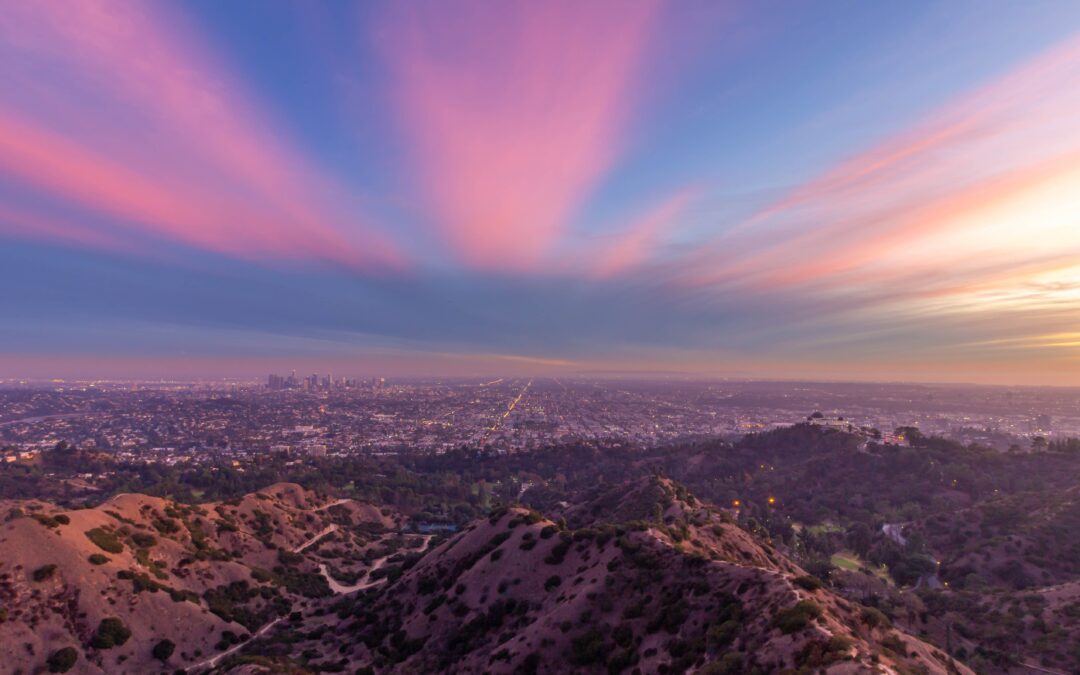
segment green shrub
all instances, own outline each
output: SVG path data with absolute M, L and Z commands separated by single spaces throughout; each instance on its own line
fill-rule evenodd
M 104 529 L 99 527 L 90 530 L 84 533 L 93 543 L 103 550 L 109 553 L 119 554 L 124 551 L 124 546 L 113 532 Z
M 571 640 L 571 647 L 570 662 L 577 666 L 586 666 L 603 660 L 606 652 L 603 636 L 598 630 L 592 629 L 576 637 Z
M 253 567 L 251 570 L 251 576 L 256 582 L 265 583 L 273 580 L 273 575 L 266 569 L 259 567 Z
M 819 618 L 822 614 L 822 610 L 817 604 L 807 600 L 803 600 L 790 607 L 780 611 L 773 619 L 773 626 L 779 628 L 783 634 L 790 634 L 806 628 L 812 620 Z
M 89 556 L 88 559 L 89 562 L 94 565 L 101 565 L 110 562 L 110 558 L 102 554 L 94 553 Z
M 64 673 L 70 670 L 76 664 L 78 657 L 78 652 L 72 647 L 66 647 L 55 651 L 50 654 L 47 660 L 48 669 L 50 673 Z
M 186 601 L 191 602 L 197 605 L 200 604 L 200 597 L 195 591 L 174 589 L 170 588 L 168 590 L 170 597 L 173 602 L 182 602 Z
M 811 575 L 804 575 L 795 578 L 792 580 L 794 584 L 808 591 L 816 591 L 822 588 L 823 584 L 820 579 Z
M 710 650 L 718 651 L 732 643 L 742 628 L 741 622 L 734 619 L 730 619 L 719 623 L 715 624 L 710 627 L 707 632 L 707 644 Z
M 152 521 L 153 527 L 163 534 L 172 534 L 178 532 L 180 528 L 176 521 L 170 518 L 159 518 Z
M 70 519 L 68 515 L 62 514 L 57 514 L 52 518 L 58 523 L 64 525 L 70 524 Z
M 548 556 L 544 560 L 545 563 L 553 565 L 557 565 L 561 564 L 570 548 L 572 541 L 571 539 L 563 539 L 558 542 L 551 550 Z
M 863 624 L 872 629 L 877 628 L 891 628 L 891 622 L 887 615 L 876 608 L 870 607 L 863 607 L 860 611 L 859 619 Z
M 609 657 L 607 663 L 607 668 L 609 675 L 616 675 L 633 666 L 638 663 L 639 657 L 637 653 L 633 648 L 628 649 L 622 649 L 614 651 Z
M 562 581 L 561 577 L 558 575 L 552 575 L 545 581 L 544 586 L 545 591 L 550 591 L 556 588 L 561 585 Z
M 32 577 L 35 582 L 41 582 L 49 579 L 53 577 L 57 569 L 57 565 L 53 564 L 49 564 L 40 567 L 34 570 Z
M 131 535 L 132 543 L 139 548 L 150 548 L 156 545 L 157 541 L 153 535 L 147 533 L 137 532 Z
M 164 639 L 160 641 L 153 647 L 152 654 L 154 658 L 164 663 L 168 660 L 175 650 L 175 644 L 170 640 Z
M 882 646 L 892 652 L 902 657 L 906 655 L 906 646 L 904 640 L 894 633 L 887 636 L 881 640 Z
M 121 620 L 115 617 L 111 617 L 102 620 L 99 625 L 95 634 L 92 639 L 91 644 L 95 649 L 107 649 L 117 646 L 123 645 L 131 636 L 131 632 Z
M 720 657 L 717 661 L 709 662 L 698 672 L 702 675 L 739 675 L 744 672 L 741 653 L 733 652 L 729 652 Z

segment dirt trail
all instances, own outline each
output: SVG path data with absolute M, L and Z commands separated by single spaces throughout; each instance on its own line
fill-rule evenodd
M 292 550 L 293 553 L 300 553 L 312 545 L 325 536 L 337 530 L 339 525 L 333 524 L 328 526 L 316 534 L 311 538 Z
M 283 618 L 279 617 L 261 627 L 251 636 L 250 640 L 238 643 L 223 652 L 187 667 L 187 671 L 193 671 L 205 667 L 212 669 L 224 658 L 246 646 L 250 641 L 260 637 L 270 630 L 273 626 L 280 622 Z
M 332 591 L 337 594 L 345 594 L 367 589 L 380 584 L 385 581 L 385 577 L 373 580 L 371 580 L 371 574 L 376 570 L 382 567 L 391 556 L 384 556 L 384 557 L 376 559 L 368 570 L 366 576 L 367 581 L 360 582 L 350 585 L 343 584 L 330 575 L 327 565 L 322 562 L 319 566 L 319 571 L 327 581 Z M 423 535 L 424 544 L 418 549 L 421 553 L 427 550 L 434 535 Z

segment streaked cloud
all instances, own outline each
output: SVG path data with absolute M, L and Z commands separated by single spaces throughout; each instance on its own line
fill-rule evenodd
M 592 264 L 591 277 L 598 279 L 608 279 L 639 266 L 649 260 L 660 246 L 662 237 L 676 225 L 678 219 L 684 212 L 692 197 L 693 190 L 687 189 L 675 193 L 624 229 L 610 243 L 605 242 L 596 253 Z
M 980 6 L 931 11 L 904 27 L 908 8 L 863 3 L 836 22 L 821 22 L 817 7 L 649 0 L 342 4 L 183 3 L 134 0 L 0 1 L 0 286 L 0 313 L 19 319 L 0 331 L 2 362 L 63 352 L 89 369 L 115 352 L 171 363 L 198 358 L 210 368 L 249 354 L 254 368 L 294 354 L 323 363 L 415 362 L 414 370 L 587 370 L 609 368 L 802 377 L 820 375 L 1063 382 L 1080 376 L 1080 209 L 1080 33 L 1080 12 L 1061 0 L 1010 9 L 1005 20 Z M 932 77 L 911 76 L 930 59 L 960 50 L 962 58 Z M 934 48 L 923 53 L 926 24 L 937 26 Z M 1000 45 L 992 60 L 977 50 L 983 43 Z M 75 317 L 83 335 L 56 328 Z
M 376 28 L 392 78 L 392 96 L 398 107 L 408 152 L 417 170 L 416 185 L 431 222 L 459 258 L 472 267 L 489 270 L 534 269 L 568 230 L 581 205 L 605 177 L 627 144 L 627 124 L 643 83 L 639 79 L 659 5 L 651 0 L 630 0 L 618 3 L 515 2 L 426 3 L 394 6 L 385 25 Z
M 123 227 L 220 253 L 249 258 L 324 260 L 351 267 L 400 265 L 404 258 L 390 240 L 365 222 L 333 204 L 335 186 L 283 138 L 266 115 L 179 14 L 160 3 L 99 0 L 71 3 L 48 0 L 38 3 L 4 2 L 0 27 L 0 73 L 6 93 L 0 104 L 0 170 L 29 187 L 119 220 Z

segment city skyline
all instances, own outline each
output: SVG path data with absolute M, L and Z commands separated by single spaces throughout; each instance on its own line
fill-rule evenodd
M 1080 8 L 1074 3 L 662 3 L 222 3 L 0 2 L 0 342 L 0 378 L 264 377 L 269 372 L 412 375 L 623 373 L 712 377 L 1080 385 L 1080 158 Z

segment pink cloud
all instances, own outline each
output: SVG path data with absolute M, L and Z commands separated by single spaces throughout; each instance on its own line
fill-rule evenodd
M 419 12 L 398 8 L 380 38 L 395 85 L 394 97 L 430 217 L 458 257 L 476 268 L 503 270 L 535 267 L 552 248 L 590 192 L 598 186 L 619 155 L 639 83 L 635 81 L 657 17 L 656 2 L 629 0 L 615 4 L 566 2 L 432 3 Z
M 36 3 L 3 2 L 0 36 L 23 62 L 0 66 L 0 72 L 23 84 L 0 110 L 0 143 L 15 154 L 3 162 L 3 171 L 31 185 L 109 215 L 124 218 L 127 225 L 151 234 L 230 255 L 328 261 L 352 267 L 401 266 L 404 257 L 387 237 L 334 202 L 341 191 L 275 130 L 264 113 L 178 15 L 169 14 L 163 5 L 89 0 L 77 3 L 46 2 Z M 37 81 L 38 72 L 47 72 L 44 86 Z
M 617 276 L 640 265 L 648 259 L 662 235 L 676 224 L 677 219 L 683 214 L 691 198 L 691 191 L 683 190 L 669 197 L 631 225 L 615 239 L 613 243 L 597 254 L 593 263 L 592 274 L 593 278 L 604 279 Z
M 66 245 L 73 245 L 88 248 L 120 252 L 133 255 L 146 255 L 144 249 L 128 239 L 75 222 L 46 217 L 0 204 L 0 233 L 8 237 L 27 240 L 44 240 Z

